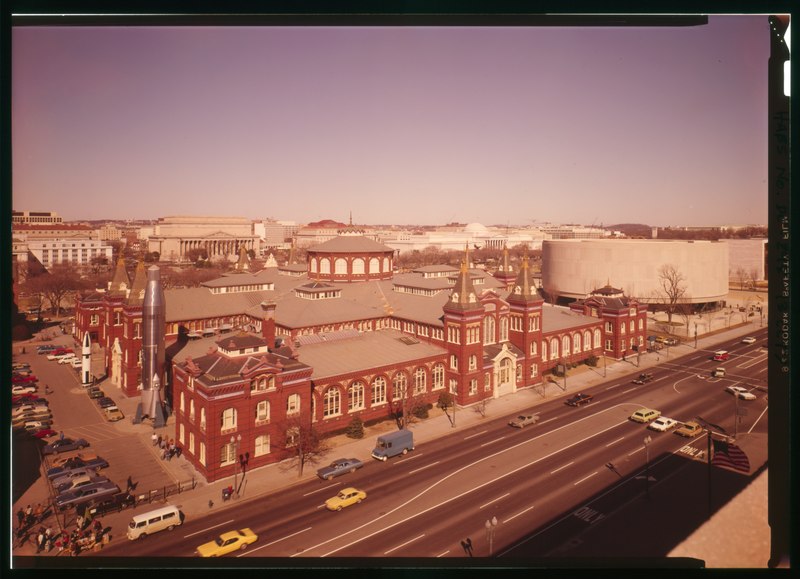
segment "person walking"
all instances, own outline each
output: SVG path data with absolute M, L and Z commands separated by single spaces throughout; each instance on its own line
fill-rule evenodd
M 25 512 L 24 510 L 20 508 L 16 515 L 18 520 L 18 529 L 20 529 L 23 527 L 23 523 L 25 519 Z
M 37 505 L 34 511 L 34 515 L 36 523 L 37 522 L 41 522 L 43 515 L 44 511 L 44 507 L 41 503 L 37 503 Z
M 130 493 L 130 490 L 134 488 L 134 486 L 131 475 L 129 475 L 127 479 L 127 485 L 126 492 Z
M 156 433 L 155 431 L 154 431 L 151 436 L 151 438 L 153 446 L 156 446 L 158 443 L 160 438 Z

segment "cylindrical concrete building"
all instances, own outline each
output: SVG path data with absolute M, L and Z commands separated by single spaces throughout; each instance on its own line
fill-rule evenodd
M 659 273 L 661 266 L 671 264 L 685 279 L 685 302 L 699 304 L 725 300 L 728 293 L 729 256 L 727 243 L 722 241 L 644 240 L 614 239 L 587 240 L 544 240 L 542 248 L 542 284 L 547 295 L 571 300 L 583 298 L 592 291 L 608 284 L 622 289 L 627 296 L 646 302 L 663 301 L 664 294 Z

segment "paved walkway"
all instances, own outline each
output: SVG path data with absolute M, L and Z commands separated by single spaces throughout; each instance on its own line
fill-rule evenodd
M 767 475 L 765 471 L 739 495 L 672 552 L 670 556 L 693 557 L 705 561 L 708 567 L 766 568 L 770 553 L 770 531 L 767 521 Z M 221 489 L 234 483 L 230 477 L 207 485 L 184 458 L 161 460 L 151 442 L 152 426 L 131 423 L 128 418 L 135 415 L 137 399 L 126 399 L 118 402 L 127 417 L 116 426 L 137 436 L 153 452 L 150 457 L 163 469 L 165 484 L 196 479 L 196 489 L 169 498 L 190 518 L 228 507 L 235 502 L 248 500 L 315 477 L 316 466 L 308 466 L 299 478 L 297 468 L 288 468 L 286 462 L 248 471 L 242 497 L 225 502 L 221 500 Z M 687 343 L 641 356 L 637 368 L 636 357 L 593 369 L 583 366 L 571 371 L 567 378 L 567 392 L 552 384 L 547 386 L 545 399 L 541 394 L 541 389 L 528 389 L 491 401 L 487 408 L 487 419 L 510 415 L 556 397 L 571 395 L 587 387 L 627 375 L 635 375 L 668 357 L 672 358 L 694 349 L 694 339 Z M 435 408 L 430 418 L 410 424 L 418 445 L 446 434 L 472 426 L 484 419 L 474 408 L 457 409 L 455 429 L 447 417 Z M 354 440 L 341 436 L 331 439 L 335 447 L 329 457 L 354 457 L 368 461 L 379 429 L 368 428 L 364 439 Z M 697 339 L 697 349 L 711 349 L 719 341 L 752 333 L 759 328 L 759 318 L 750 318 L 750 322 Z M 128 510 L 102 517 L 104 525 L 113 527 L 113 541 L 125 541 L 124 532 L 132 512 Z M 42 500 L 43 485 L 34 485 L 14 506 L 14 512 L 22 506 Z M 174 425 L 170 420 L 167 426 L 156 430 L 157 434 L 171 438 L 175 436 Z M 30 555 L 35 553 L 34 546 L 27 544 L 13 551 L 15 555 Z M 729 523 L 737 517 L 752 523 L 734 526 Z M 139 506 L 135 512 L 146 510 L 145 506 Z

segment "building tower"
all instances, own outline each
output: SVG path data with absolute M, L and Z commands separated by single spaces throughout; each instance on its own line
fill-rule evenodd
M 539 350 L 542 333 L 542 308 L 544 301 L 535 286 L 531 273 L 527 253 L 523 259 L 518 275 L 509 295 L 506 299 L 510 308 L 509 341 L 523 352 L 522 365 L 522 377 L 517 383 L 522 386 L 527 386 L 541 381 L 539 369 L 541 365 L 541 354 Z
M 448 387 L 456 402 L 463 405 L 478 400 L 480 390 L 483 386 L 484 363 L 482 330 L 483 326 L 484 308 L 479 299 L 473 284 L 468 266 L 469 254 L 467 247 L 454 288 L 447 303 L 443 306 L 444 316 L 444 331 L 445 345 L 449 356 L 446 375 Z

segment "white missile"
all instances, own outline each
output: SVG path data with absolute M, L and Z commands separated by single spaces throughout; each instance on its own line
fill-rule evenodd
M 89 331 L 85 332 L 82 347 L 82 358 L 81 369 L 82 385 L 88 385 L 91 381 L 90 377 L 91 373 L 91 345 Z

